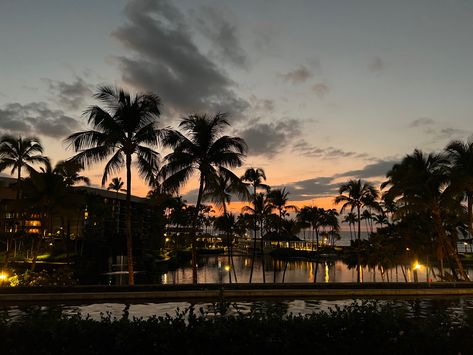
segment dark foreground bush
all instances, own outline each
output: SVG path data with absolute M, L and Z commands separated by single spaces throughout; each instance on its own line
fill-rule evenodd
M 0 323 L 0 354 L 150 354 L 154 353 L 173 354 L 323 354 L 473 354 L 473 319 L 467 313 L 460 317 L 435 311 L 430 317 L 415 316 L 409 310 L 386 304 L 369 303 L 361 305 L 357 304 L 307 316 L 285 316 L 277 311 L 258 311 L 232 316 L 203 314 L 190 309 L 172 316 L 147 319 L 129 319 L 126 312 L 120 320 L 105 316 L 99 321 L 77 316 L 66 316 L 52 312 L 32 314 L 13 321 L 4 319 Z M 225 307 L 220 307 L 221 312 L 225 314 Z

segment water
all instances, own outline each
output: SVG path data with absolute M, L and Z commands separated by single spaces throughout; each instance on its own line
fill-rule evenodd
M 0 306 L 0 316 L 5 319 L 14 320 L 32 313 L 44 313 L 55 311 L 69 316 L 78 315 L 92 319 L 99 320 L 108 315 L 113 319 L 119 319 L 126 315 L 129 319 L 138 318 L 163 317 L 167 315 L 174 317 L 178 313 L 186 312 L 192 306 L 198 315 L 201 309 L 207 316 L 213 316 L 217 314 L 236 315 L 258 312 L 265 313 L 271 312 L 286 315 L 307 315 L 315 312 L 328 311 L 337 307 L 349 306 L 355 303 L 360 304 L 369 301 L 405 309 L 411 316 L 420 317 L 428 317 L 436 312 L 442 311 L 454 317 L 461 318 L 473 314 L 473 297 L 431 297 L 427 298 L 414 297 L 401 299 L 387 298 L 374 300 L 348 299 L 299 299 L 283 300 L 229 301 L 222 304 L 217 302 L 167 302 L 157 303 L 153 302 L 133 303 L 99 303 L 81 304 L 47 303 L 40 305 L 14 305 L 4 304 Z
M 315 275 L 317 283 L 340 282 L 357 282 L 357 273 L 354 268 L 350 269 L 343 261 L 329 261 L 316 264 L 309 261 L 276 261 L 269 257 L 265 257 L 265 275 L 266 283 L 294 283 L 313 283 Z M 428 268 L 423 265 L 419 265 L 417 270 L 413 270 L 413 267 L 404 269 L 400 267 L 389 269 L 382 275 L 379 269 L 362 268 L 363 282 L 407 282 L 415 282 L 415 272 L 419 282 L 439 281 L 436 277 L 438 273 L 437 269 Z M 225 271 L 229 264 L 227 255 L 213 255 L 199 258 L 198 277 L 198 283 L 224 283 L 235 282 L 234 272 Z M 192 284 L 192 269 L 190 264 L 171 271 L 165 271 L 152 274 L 137 274 L 136 279 L 138 283 L 171 284 Z M 248 283 L 251 270 L 251 256 L 245 255 L 234 256 L 234 266 L 238 283 Z M 257 257 L 251 282 L 255 283 L 263 283 L 263 276 L 261 258 Z M 127 283 L 127 275 L 110 275 L 104 282 L 111 285 L 123 285 Z M 473 269 L 466 270 L 473 280 Z

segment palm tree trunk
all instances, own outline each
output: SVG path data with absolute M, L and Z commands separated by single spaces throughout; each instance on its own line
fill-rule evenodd
M 470 193 L 467 194 L 468 213 L 468 228 L 470 239 L 473 235 L 473 195 Z
M 201 203 L 204 187 L 204 177 L 202 172 L 200 172 L 200 179 L 199 190 L 196 205 L 196 211 L 193 220 L 191 240 L 192 246 L 192 270 L 193 284 L 197 284 L 198 281 L 197 276 L 197 259 L 196 244 L 197 222 Z
M 228 245 L 228 261 L 229 267 L 230 267 L 228 271 L 229 275 L 229 282 L 231 285 L 232 281 L 232 276 L 231 278 L 233 266 L 232 245 L 231 234 L 228 224 L 226 227 L 227 227 L 225 232 Z M 228 221 L 227 216 L 227 212 L 226 205 L 225 201 L 223 201 L 223 210 L 225 219 Z
M 261 237 L 260 241 L 261 247 L 261 256 L 262 270 L 263 282 L 264 284 L 266 280 L 265 277 L 265 268 L 264 251 L 264 243 L 262 235 L 263 227 L 263 220 L 261 219 L 260 225 Z
M 127 233 L 126 237 L 127 245 L 128 274 L 128 280 L 130 286 L 134 286 L 135 282 L 134 281 L 133 253 L 132 229 L 131 220 L 131 159 L 131 155 L 127 155 L 126 158 L 127 189 L 126 193 L 127 213 Z
M 456 250 L 452 244 L 452 241 L 448 237 L 442 224 L 440 213 L 440 208 L 434 208 L 432 212 L 435 226 L 439 238 L 442 245 L 444 245 L 446 249 L 449 256 L 453 257 L 457 265 L 459 272 L 464 281 L 469 281 L 469 278 L 465 270 Z
M 357 206 L 357 216 L 358 230 L 358 234 L 357 236 L 358 240 L 361 240 L 361 221 L 360 210 L 360 206 Z
M 357 249 L 357 282 L 360 283 L 361 279 L 361 268 L 360 259 L 359 250 L 358 250 L 360 246 L 358 244 Z M 360 207 L 358 204 L 357 208 L 357 212 L 358 232 L 358 241 L 362 240 L 361 239 L 361 222 L 360 211 Z
M 254 198 L 253 202 L 254 212 L 254 237 L 253 250 L 251 266 L 249 280 L 250 285 L 252 283 L 252 279 L 256 257 L 257 237 L 257 229 L 256 208 L 256 186 L 254 183 L 253 188 L 254 186 L 254 192 L 253 196 Z

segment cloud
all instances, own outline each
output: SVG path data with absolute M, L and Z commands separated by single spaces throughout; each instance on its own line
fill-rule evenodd
M 55 110 L 50 108 L 46 102 L 34 102 L 26 104 L 14 103 L 9 103 L 0 108 L 0 128 L 12 134 L 37 135 L 42 135 L 55 138 L 62 138 L 70 134 L 80 128 L 79 122 L 67 115 L 61 110 Z
M 394 164 L 399 163 L 399 160 L 380 160 L 374 163 L 366 165 L 363 169 L 355 170 L 348 171 L 334 176 L 338 177 L 351 177 L 363 179 L 378 177 L 382 176 L 384 177 L 388 171 L 390 171 Z
M 308 157 L 315 158 L 329 159 L 348 158 L 371 159 L 367 153 L 359 153 L 350 151 L 346 151 L 342 149 L 333 147 L 325 147 L 323 148 L 314 146 L 309 143 L 303 139 L 300 139 L 297 144 L 294 144 L 293 151 L 301 154 Z
M 255 111 L 262 111 L 266 113 L 271 112 L 273 112 L 275 108 L 275 104 L 274 100 L 270 99 L 261 99 L 255 96 L 256 95 L 251 95 L 249 99 L 250 102 L 252 106 L 252 110 Z
M 116 30 L 112 35 L 128 50 L 130 54 L 117 58 L 124 82 L 141 90 L 151 91 L 156 93 L 162 97 L 165 110 L 170 110 L 180 114 L 192 112 L 211 111 L 221 111 L 230 112 L 234 118 L 248 107 L 248 103 L 237 95 L 234 91 L 236 85 L 218 65 L 203 54 L 192 38 L 192 30 L 188 24 L 188 20 L 181 11 L 170 2 L 165 0 L 152 1 L 148 0 L 134 0 L 129 2 L 125 9 L 127 23 Z
M 375 56 L 369 64 L 368 66 L 368 70 L 373 73 L 378 73 L 383 72 L 386 66 L 385 62 L 380 57 L 376 56 Z
M 371 182 L 376 185 L 380 183 L 374 179 L 385 175 L 397 161 L 393 160 L 379 160 L 375 163 L 366 165 L 363 169 L 348 171 L 328 177 L 319 177 L 288 183 L 283 186 L 290 192 L 289 196 L 291 200 L 307 200 L 324 197 L 334 196 L 338 194 L 340 183 L 335 181 L 340 178 L 347 177 L 351 177 L 369 180 Z M 282 187 L 281 185 L 274 188 Z
M 287 73 L 283 74 L 279 74 L 279 76 L 283 81 L 292 83 L 294 85 L 301 84 L 305 82 L 313 76 L 313 73 L 309 71 L 306 67 L 302 65 L 298 68 Z
M 436 122 L 432 119 L 427 117 L 420 117 L 422 118 L 418 118 L 412 121 L 409 125 L 410 128 L 414 128 L 418 127 L 429 126 L 433 125 Z
M 333 183 L 333 177 L 319 177 L 310 179 L 298 181 L 290 183 L 284 185 L 289 192 L 289 199 L 299 201 L 302 200 L 307 200 L 334 195 L 336 194 L 338 190 L 339 184 Z M 280 188 L 284 186 L 277 186 L 273 188 Z
M 263 155 L 268 157 L 272 157 L 292 142 L 294 138 L 300 136 L 300 121 L 295 119 L 284 119 L 273 122 L 261 122 L 257 120 L 252 126 L 240 130 L 237 134 L 247 142 L 249 149 L 249 155 Z
M 246 53 L 242 47 L 239 39 L 237 26 L 235 22 L 230 20 L 228 14 L 218 7 L 203 6 L 196 14 L 197 27 L 203 35 L 211 41 L 212 45 L 212 50 L 216 52 L 217 58 L 241 68 L 248 69 L 249 63 Z
M 316 83 L 312 88 L 312 89 L 317 96 L 321 99 L 325 97 L 330 91 L 330 89 L 327 84 L 323 83 Z
M 82 78 L 76 77 L 75 82 L 69 83 L 62 81 L 56 81 L 49 79 L 44 79 L 48 83 L 49 89 L 54 95 L 54 101 L 68 109 L 75 110 L 81 108 L 86 98 L 90 97 L 92 94 L 92 89 L 91 85 L 87 84 Z

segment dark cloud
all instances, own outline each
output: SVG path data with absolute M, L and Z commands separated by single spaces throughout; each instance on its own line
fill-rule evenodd
M 292 83 L 293 85 L 300 84 L 305 82 L 313 76 L 313 73 L 306 68 L 306 67 L 302 65 L 298 68 L 287 73 L 283 74 L 279 74 L 279 76 L 283 81 Z
M 316 83 L 312 88 L 312 89 L 317 96 L 321 99 L 325 97 L 330 91 L 330 89 L 327 84 L 323 83 Z
M 42 135 L 55 138 L 62 138 L 70 134 L 80 128 L 79 123 L 74 119 L 68 116 L 61 110 L 55 110 L 50 108 L 46 102 L 36 102 L 27 104 L 13 103 L 9 103 L 0 108 L 0 127 L 2 131 L 6 131 L 13 134 Z
M 192 30 L 188 24 L 188 20 L 174 4 L 165 0 L 134 0 L 129 2 L 125 9 L 125 13 L 128 22 L 112 34 L 131 54 L 117 58 L 122 74 L 122 78 L 126 83 L 139 89 L 154 92 L 162 97 L 165 109 L 181 113 L 186 113 L 200 111 L 221 111 L 230 112 L 234 118 L 248 107 L 248 103 L 235 94 L 234 89 L 236 85 L 219 66 L 203 54 L 198 46 L 192 40 Z
M 249 65 L 248 59 L 246 53 L 242 47 L 239 39 L 237 26 L 235 22 L 231 20 L 226 12 L 219 8 L 215 7 L 203 6 L 196 14 L 197 27 L 203 35 L 211 41 L 212 45 L 212 49 L 216 54 L 217 58 L 238 67 L 247 69 Z
M 253 111 L 262 111 L 267 113 L 269 112 L 273 112 L 275 108 L 275 104 L 274 100 L 270 99 L 261 99 L 255 96 L 256 95 L 251 95 L 249 99 Z
M 331 147 L 326 147 L 324 148 L 313 146 L 303 139 L 301 139 L 293 146 L 293 151 L 301 154 L 308 157 L 327 159 L 349 158 L 370 159 L 369 155 L 365 153 L 360 153 L 349 151 L 345 151 L 339 148 Z
M 437 138 L 440 139 L 446 139 L 459 138 L 470 135 L 472 133 L 461 129 L 459 129 L 448 127 L 449 128 L 444 128 L 439 130 L 437 133 Z
M 369 71 L 373 73 L 378 73 L 384 71 L 385 67 L 386 66 L 384 60 L 377 56 L 372 59 L 368 66 Z
M 382 176 L 384 177 L 388 171 L 390 171 L 394 164 L 399 163 L 399 161 L 395 160 L 380 160 L 374 163 L 366 165 L 363 169 L 357 170 L 348 171 L 340 174 L 337 174 L 336 177 L 351 177 L 364 179 L 378 177 Z
M 434 124 L 436 122 L 432 119 L 427 117 L 423 117 L 413 120 L 409 125 L 409 127 L 413 128 L 420 127 L 430 126 Z
M 301 135 L 300 126 L 300 121 L 295 119 L 285 119 L 269 123 L 257 121 L 251 126 L 240 130 L 237 134 L 247 142 L 250 155 L 263 155 L 268 157 L 272 157 L 277 153 L 287 146 L 297 137 Z
M 298 201 L 303 200 L 307 200 L 335 195 L 337 192 L 340 184 L 333 183 L 333 177 L 320 177 L 289 183 L 282 186 L 277 186 L 273 188 L 280 188 L 285 187 L 289 192 L 289 196 L 290 200 L 294 200 Z
M 337 195 L 340 184 L 337 179 L 345 177 L 348 178 L 350 177 L 368 180 L 376 186 L 378 186 L 381 182 L 375 179 L 384 175 L 388 172 L 397 161 L 393 160 L 379 160 L 375 163 L 366 165 L 363 169 L 348 171 L 328 177 L 320 177 L 288 183 L 283 186 L 290 192 L 289 198 L 292 200 L 308 200 L 325 197 L 333 196 Z M 281 185 L 274 188 L 282 187 Z
M 76 77 L 75 82 L 69 83 L 62 81 L 56 81 L 48 79 L 44 80 L 48 83 L 49 89 L 54 95 L 53 100 L 62 106 L 68 109 L 75 110 L 81 108 L 84 103 L 85 99 L 92 95 L 92 86 L 86 83 L 82 78 Z

